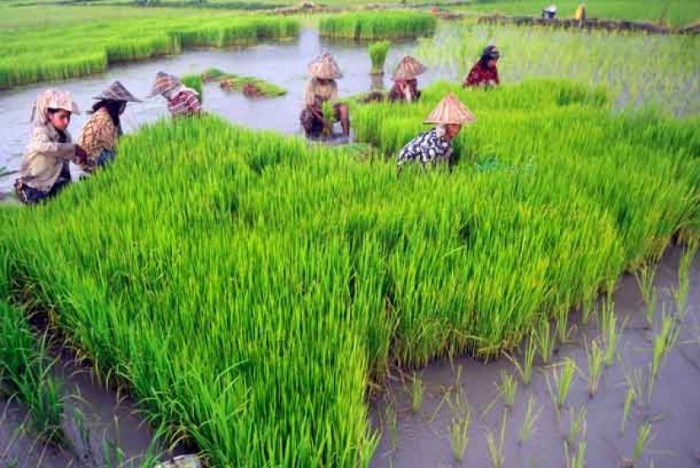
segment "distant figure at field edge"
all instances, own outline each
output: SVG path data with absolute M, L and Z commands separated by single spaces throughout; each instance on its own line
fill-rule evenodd
M 586 20 L 586 13 L 585 6 L 582 2 L 581 4 L 579 4 L 575 12 L 574 18 L 579 24 L 581 27 Z
M 168 109 L 173 117 L 183 117 L 197 115 L 203 112 L 197 91 L 183 85 L 178 77 L 159 71 L 154 82 L 151 93 L 148 97 L 152 97 L 160 95 L 168 101 Z
M 342 78 L 342 74 L 335 60 L 331 54 L 327 53 L 314 59 L 308 66 L 308 70 L 311 76 L 306 85 L 304 95 L 305 105 L 300 115 L 300 123 L 307 137 L 317 139 L 324 133 L 332 134 L 333 123 L 340 121 L 344 135 L 347 139 L 350 134 L 349 108 L 347 104 L 335 102 L 338 97 L 338 89 L 336 80 Z M 325 116 L 323 112 L 323 105 L 326 101 L 333 104 L 333 115 Z
M 490 45 L 484 49 L 481 57 L 477 63 L 472 67 L 463 84 L 464 87 L 490 87 L 499 85 L 500 81 L 497 67 L 497 63 L 500 58 L 500 53 L 496 46 Z
M 25 150 L 19 172 L 20 176 L 15 183 L 15 189 L 20 201 L 25 204 L 36 204 L 55 196 L 71 182 L 69 162 L 84 163 L 87 155 L 79 145 L 73 144 L 68 128 L 72 114 L 79 114 L 79 109 L 69 92 L 56 89 L 48 89 L 39 95 L 32 108 L 32 120 L 33 126 L 31 139 Z
M 421 96 L 421 92 L 418 88 L 417 77 L 427 70 L 425 66 L 417 60 L 409 56 L 405 56 L 397 66 L 392 77 L 394 84 L 389 92 L 388 97 L 389 101 L 394 102 L 413 102 L 418 100 Z
M 429 163 L 445 162 L 452 165 L 453 142 L 460 132 L 463 125 L 475 122 L 476 118 L 472 112 L 450 92 L 436 107 L 427 118 L 424 123 L 437 125 L 432 129 L 419 135 L 407 143 L 400 152 L 397 159 L 398 173 L 407 162 L 419 161 L 423 166 Z
M 87 152 L 87 159 L 81 166 L 84 172 L 91 173 L 98 167 L 102 167 L 114 160 L 117 140 L 123 133 L 120 118 L 126 108 L 128 102 L 141 102 L 118 81 L 116 81 L 94 99 L 99 100 L 93 106 L 90 116 L 85 124 L 77 141 L 78 145 Z

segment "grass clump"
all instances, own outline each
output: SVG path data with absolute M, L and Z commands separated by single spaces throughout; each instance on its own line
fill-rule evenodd
M 196 91 L 198 95 L 200 103 L 203 103 L 203 91 L 202 78 L 198 75 L 191 74 L 181 77 L 181 80 L 184 85 Z
M 384 73 L 384 67 L 389 50 L 391 46 L 391 41 L 381 41 L 371 44 L 368 49 L 372 65 L 371 73 L 374 74 L 379 75 Z
M 287 90 L 279 86 L 261 79 L 254 77 L 230 74 L 217 69 L 213 68 L 207 70 L 201 75 L 201 79 L 205 82 L 218 82 L 221 88 L 241 92 L 248 97 L 278 97 L 286 94 Z
M 436 29 L 437 21 L 433 15 L 426 13 L 392 11 L 394 12 L 370 13 L 348 13 L 323 17 L 319 25 L 320 35 L 327 37 L 362 40 L 406 39 L 432 35 Z

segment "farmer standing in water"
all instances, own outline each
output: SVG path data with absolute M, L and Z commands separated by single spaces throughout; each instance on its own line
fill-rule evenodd
M 394 102 L 405 102 L 410 103 L 418 100 L 421 95 L 417 82 L 417 77 L 426 71 L 426 67 L 422 63 L 410 56 L 405 56 L 398 65 L 395 70 L 393 76 L 394 84 L 389 92 L 388 97 L 389 101 Z
M 148 97 L 152 97 L 160 95 L 168 101 L 168 109 L 173 117 L 183 117 L 197 115 L 203 112 L 197 91 L 183 85 L 178 77 L 159 71 L 154 82 L 151 93 Z
M 20 176 L 15 183 L 15 190 L 21 202 L 25 204 L 36 204 L 55 196 L 71 182 L 69 162 L 84 163 L 87 155 L 81 147 L 73 143 L 68 128 L 72 114 L 79 114 L 79 110 L 70 93 L 56 89 L 48 89 L 39 95 L 32 108 L 32 120 L 33 126 L 31 139 L 24 153 L 19 172 Z
M 399 153 L 397 160 L 398 173 L 406 163 L 415 161 L 420 162 L 423 167 L 428 163 L 447 162 L 450 166 L 453 162 L 453 150 L 454 140 L 460 132 L 463 125 L 475 122 L 477 117 L 463 104 L 457 98 L 454 94 L 450 93 L 440 102 L 423 123 L 436 125 L 432 129 L 417 136 L 406 144 Z
M 463 87 L 491 87 L 499 85 L 500 81 L 497 67 L 497 63 L 500 57 L 500 53 L 494 44 L 485 48 L 479 61 L 472 67 L 463 84 Z
M 347 104 L 334 102 L 338 97 L 338 89 L 336 80 L 342 78 L 342 74 L 336 62 L 331 54 L 327 53 L 313 60 L 308 67 L 311 77 L 307 83 L 304 94 L 305 106 L 300 115 L 300 123 L 307 137 L 317 139 L 325 132 L 332 133 L 333 123 L 340 121 L 344 135 L 347 139 L 350 135 L 349 110 Z M 333 104 L 332 115 L 323 115 L 323 105 L 326 101 Z

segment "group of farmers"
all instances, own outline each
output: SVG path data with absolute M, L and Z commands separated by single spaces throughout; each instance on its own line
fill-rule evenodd
M 78 139 L 74 143 L 68 130 L 72 114 L 80 113 L 78 107 L 68 91 L 49 89 L 40 94 L 32 108 L 32 136 L 23 156 L 15 189 L 20 201 L 26 204 L 36 204 L 54 196 L 71 181 L 69 162 L 77 164 L 87 175 L 115 159 L 116 142 L 122 133 L 120 118 L 129 102 L 142 102 L 116 80 L 98 96 Z M 311 76 L 305 88 L 304 106 L 300 116 L 300 124 L 308 138 L 318 138 L 326 132 L 332 133 L 333 123 L 340 122 L 344 138 L 351 134 L 348 104 L 337 102 L 338 88 L 336 81 L 343 75 L 331 54 L 324 54 L 310 63 L 308 69 Z M 415 161 L 425 164 L 440 161 L 451 161 L 453 142 L 463 126 L 474 121 L 476 117 L 452 94 L 448 94 L 437 106 L 425 121 L 436 126 L 408 142 L 398 155 L 399 171 L 406 162 Z M 158 71 L 149 97 L 160 96 L 166 99 L 169 111 L 173 117 L 184 117 L 200 114 L 202 110 L 198 92 L 187 87 L 175 76 Z M 393 85 L 387 96 L 391 102 L 412 103 L 421 98 L 417 77 L 426 71 L 426 67 L 410 56 L 405 56 L 393 72 Z M 488 46 L 465 79 L 463 87 L 490 87 L 500 84 L 496 65 L 500 55 L 496 46 Z

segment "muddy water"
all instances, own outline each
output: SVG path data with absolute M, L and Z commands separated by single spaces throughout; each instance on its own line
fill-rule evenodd
M 163 461 L 186 452 L 180 447 L 168 449 L 155 440 L 153 431 L 136 408 L 135 402 L 127 396 L 121 397 L 94 380 L 92 373 L 87 368 L 76 365 L 67 359 L 54 368 L 64 394 L 64 411 L 62 428 L 68 441 L 61 446 L 47 443 L 36 435 L 29 426 L 27 409 L 15 400 L 0 400 L 0 466 L 35 467 L 39 466 L 48 468 L 113 466 L 132 467 L 142 466 L 144 462 Z
M 529 386 L 525 388 L 519 379 L 515 404 L 507 412 L 494 384 L 500 383 L 502 370 L 518 377 L 515 367 L 506 358 L 487 364 L 466 358 L 432 364 L 417 374 L 425 385 L 425 398 L 418 414 L 412 413 L 409 377 L 402 383 L 397 379 L 373 407 L 374 426 L 384 430 L 372 467 L 491 466 L 486 436 L 490 431 L 498 441 L 504 413 L 506 418 L 503 452 L 506 467 L 564 467 L 565 438 L 570 426 L 569 407 L 575 409 L 586 408 L 586 426 L 585 441 L 586 467 L 616 467 L 632 456 L 638 428 L 643 422 L 652 421 L 652 436 L 649 446 L 635 466 L 679 467 L 698 467 L 700 452 L 700 318 L 700 263 L 696 260 L 692 269 L 688 310 L 678 342 L 670 353 L 661 369 L 650 400 L 645 393 L 632 407 L 625 433 L 619 434 L 628 377 L 640 371 L 646 388 L 655 331 L 648 329 L 644 316 L 646 309 L 634 277 L 626 276 L 621 279 L 614 297 L 618 321 L 627 320 L 618 348 L 619 354 L 613 366 L 603 370 L 598 392 L 592 399 L 587 392 L 588 365 L 584 346 L 600 335 L 596 325 L 583 326 L 578 315 L 571 316 L 569 325 L 576 326 L 569 343 L 561 347 L 552 365 L 567 357 L 573 359 L 579 370 L 559 421 L 548 391 L 547 376 L 552 379 L 553 365 L 545 366 L 535 359 L 536 368 Z M 670 312 L 676 311 L 671 293 L 676 288 L 677 268 L 680 249 L 674 248 L 663 258 L 656 276 L 656 288 L 658 293 L 657 320 L 663 307 Z M 449 429 L 453 418 L 458 412 L 455 395 L 458 391 L 471 410 L 470 437 L 463 461 L 457 463 L 452 454 Z M 519 444 L 518 434 L 524 420 L 528 400 L 533 395 L 539 414 L 532 437 Z M 398 429 L 395 448 L 392 443 L 390 425 Z M 388 424 L 394 411 L 398 418 L 395 426 Z M 449 391 L 452 406 L 444 398 Z
M 215 84 L 206 84 L 204 88 L 204 106 L 207 110 L 224 116 L 237 124 L 256 129 L 272 129 L 290 134 L 300 132 L 298 117 L 303 101 L 303 88 L 307 78 L 306 65 L 313 57 L 325 51 L 332 51 L 345 75 L 339 82 L 340 93 L 342 97 L 372 89 L 371 65 L 366 46 L 343 42 L 328 42 L 320 38 L 315 30 L 304 29 L 295 41 L 279 44 L 264 44 L 251 48 L 232 50 L 212 50 L 190 51 L 180 55 L 157 60 L 113 67 L 105 74 L 83 79 L 58 83 L 54 85 L 69 90 L 84 110 L 93 103 L 92 97 L 98 94 L 113 80 L 121 80 L 136 96 L 146 96 L 156 72 L 162 70 L 178 75 L 201 72 L 210 67 L 216 67 L 231 73 L 256 76 L 286 88 L 289 94 L 275 99 L 248 99 L 240 94 L 224 92 Z M 3 137 L 0 141 L 0 168 L 17 169 L 30 131 L 29 118 L 31 104 L 38 93 L 49 85 L 41 84 L 14 90 L 0 92 L 0 126 L 3 130 Z M 130 104 L 123 119 L 124 131 L 129 132 L 168 113 L 163 98 L 157 97 L 140 104 Z M 401 56 L 413 50 L 417 45 L 411 42 L 394 46 L 387 59 L 387 69 L 397 63 Z M 78 135 L 85 118 L 84 114 L 73 118 L 70 129 L 74 137 Z M 0 192 L 8 191 L 14 177 L 0 178 Z M 422 81 L 428 83 L 437 77 L 428 71 Z M 391 83 L 387 75 L 384 81 L 387 86 Z

